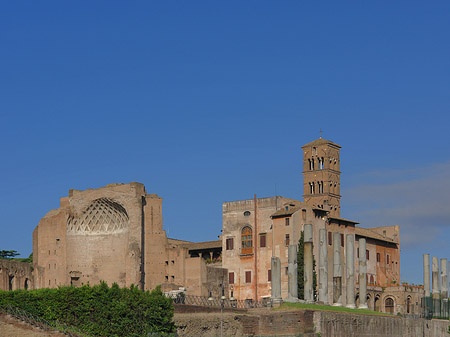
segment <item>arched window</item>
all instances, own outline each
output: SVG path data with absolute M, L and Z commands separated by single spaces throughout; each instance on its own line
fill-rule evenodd
M 410 313 L 411 309 L 410 306 L 411 308 L 411 297 L 408 297 L 406 303 L 407 309 L 407 313 Z
M 241 236 L 241 254 L 251 254 L 253 251 L 253 246 L 252 229 L 248 226 L 247 226 L 242 229 Z
M 385 301 L 385 312 L 388 313 L 393 314 L 394 312 L 394 300 L 391 298 L 387 298 Z

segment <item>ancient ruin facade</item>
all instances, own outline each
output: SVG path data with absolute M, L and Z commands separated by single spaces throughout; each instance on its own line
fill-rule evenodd
M 154 288 L 159 285 L 167 292 L 182 289 L 189 295 L 219 297 L 224 289 L 226 296 L 250 302 L 273 299 L 296 301 L 297 246 L 302 232 L 307 233 L 305 240 L 305 267 L 309 274 L 305 292 L 308 300 L 334 305 L 365 308 L 394 313 L 418 313 L 421 299 L 425 293 L 422 287 L 400 285 L 400 235 L 398 225 L 363 229 L 357 222 L 340 217 L 340 145 L 321 138 L 302 146 L 303 166 L 303 201 L 278 196 L 227 202 L 223 203 L 223 218 L 222 233 L 219 240 L 203 242 L 192 242 L 168 238 L 163 228 L 162 198 L 155 194 L 148 194 L 142 183 L 114 184 L 94 189 L 81 190 L 69 190 L 68 195 L 60 199 L 60 208 L 47 212 L 33 232 L 33 267 L 26 263 L 0 260 L 0 289 L 6 290 L 40 288 L 52 288 L 65 285 L 97 284 L 102 281 L 124 287 L 134 284 L 145 290 Z M 317 295 L 313 298 L 312 279 L 313 258 L 317 277 Z
M 28 290 L 33 289 L 34 285 L 33 278 L 33 266 L 29 263 L 16 261 L 12 260 L 8 260 L 0 259 L 0 290 L 5 290 L 10 291 L 20 289 Z
M 207 283 L 217 283 L 215 278 L 222 279 L 223 273 L 218 266 L 207 265 L 204 254 L 213 252 L 214 258 L 219 259 L 217 248 L 220 244 L 214 242 L 204 245 L 203 249 L 195 249 L 195 244 L 185 241 L 168 239 L 163 229 L 162 208 L 162 199 L 155 194 L 147 194 L 143 184 L 134 182 L 127 184 L 112 184 L 96 189 L 89 189 L 84 191 L 70 190 L 68 196 L 61 199 L 59 208 L 51 211 L 41 219 L 33 234 L 34 280 L 37 288 L 50 288 L 65 285 L 97 284 L 103 280 L 109 284 L 116 283 L 123 288 L 134 284 L 145 290 L 161 285 L 164 291 L 186 287 L 192 294 L 205 295 L 208 291 Z

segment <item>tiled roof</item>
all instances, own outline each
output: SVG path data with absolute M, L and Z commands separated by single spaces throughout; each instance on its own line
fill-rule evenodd
M 189 243 L 182 245 L 190 250 L 194 250 L 213 249 L 221 249 L 222 247 L 222 241 L 220 240 L 217 240 L 213 241 L 207 241 L 205 242 Z
M 375 239 L 381 241 L 383 241 L 393 243 L 397 243 L 396 241 L 391 238 L 387 237 L 384 236 L 371 230 L 366 228 L 356 227 L 355 230 L 355 234 L 360 236 Z
M 302 209 L 304 206 L 302 202 L 294 202 L 296 203 L 292 203 L 287 206 L 285 205 L 280 209 L 271 215 L 272 218 L 287 216 L 290 216 L 296 212 L 300 209 Z M 288 209 L 285 208 L 288 207 Z M 290 206 L 293 205 L 295 206 Z
M 359 224 L 358 222 L 350 220 L 344 218 L 338 217 L 329 216 L 329 219 L 336 220 L 344 222 L 346 222 L 354 224 Z
M 341 148 L 341 146 L 331 141 L 321 138 L 318 139 L 313 141 L 309 143 L 302 146 L 302 148 L 314 146 L 317 146 L 325 144 L 330 144 L 339 148 Z

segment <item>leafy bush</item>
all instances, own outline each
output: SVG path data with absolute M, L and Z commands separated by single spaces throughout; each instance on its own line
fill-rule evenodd
M 8 292 L 0 290 L 0 308 L 4 308 L 8 305 L 16 307 L 49 321 L 59 321 L 78 328 L 91 335 L 98 336 L 142 336 L 154 333 L 164 336 L 175 332 L 175 326 L 172 321 L 173 315 L 173 307 L 172 300 L 164 296 L 159 288 L 152 291 L 143 292 L 133 285 L 129 288 L 120 288 L 116 283 L 109 287 L 103 281 L 101 284 L 91 287 L 87 285 L 78 288 L 72 287 L 61 287 L 56 289 L 20 290 Z

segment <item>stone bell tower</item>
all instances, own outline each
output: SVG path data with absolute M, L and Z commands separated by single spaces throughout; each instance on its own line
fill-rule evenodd
M 311 206 L 323 209 L 330 212 L 330 216 L 340 217 L 340 158 L 339 154 L 341 146 L 325 139 L 320 138 L 303 146 L 302 145 L 303 155 L 303 195 L 304 201 Z

